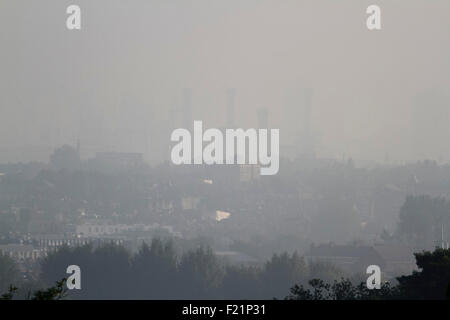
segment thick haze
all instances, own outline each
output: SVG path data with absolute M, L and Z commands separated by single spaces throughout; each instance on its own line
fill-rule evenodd
M 226 127 L 227 88 L 236 88 L 235 124 L 244 128 L 257 126 L 256 109 L 268 107 L 270 128 L 280 128 L 280 143 L 282 147 L 293 143 L 292 129 L 288 123 L 305 124 L 300 92 L 307 88 L 313 91 L 310 125 L 315 152 L 318 157 L 352 157 L 357 161 L 411 161 L 428 158 L 443 161 L 450 160 L 449 138 L 450 76 L 450 2 L 446 0 L 423 1 L 333 1 L 268 0 L 222 1 L 195 0 L 191 1 L 117 1 L 107 0 L 40 1 L 0 0 L 0 162 L 15 161 L 46 160 L 54 148 L 66 143 L 74 145 L 80 140 L 82 157 L 90 157 L 97 151 L 143 152 L 147 160 L 154 163 L 167 159 L 171 129 L 184 126 L 178 111 L 183 105 L 183 89 L 192 88 L 192 119 L 203 120 L 207 127 Z M 369 31 L 366 27 L 366 9 L 369 4 L 379 4 L 382 10 L 382 31 Z M 76 3 L 82 8 L 82 31 L 66 30 L 66 7 Z

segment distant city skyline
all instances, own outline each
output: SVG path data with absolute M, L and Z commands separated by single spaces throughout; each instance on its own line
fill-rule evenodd
M 163 3 L 132 3 L 124 10 L 120 1 L 109 1 L 107 7 L 81 0 L 77 3 L 86 11 L 81 31 L 68 31 L 65 25 L 67 3 L 2 1 L 0 13 L 0 66 L 2 71 L 0 105 L 3 115 L 0 120 L 0 162 L 46 160 L 53 149 L 63 144 L 74 144 L 79 139 L 83 147 L 82 155 L 87 157 L 101 151 L 143 152 L 146 160 L 155 164 L 167 159 L 167 142 L 173 123 L 173 110 L 184 110 L 185 123 L 196 118 L 211 127 L 223 127 L 231 123 L 239 127 L 257 127 L 259 108 L 267 108 L 268 124 L 280 129 L 280 145 L 292 150 L 297 142 L 311 154 L 325 158 L 350 157 L 360 163 L 392 161 L 396 163 L 430 159 L 444 162 L 450 160 L 450 151 L 446 146 L 450 131 L 444 120 L 449 117 L 450 93 L 450 47 L 448 43 L 450 22 L 444 13 L 450 11 L 450 3 L 414 0 L 403 3 L 383 3 L 383 30 L 371 32 L 366 27 L 366 3 L 351 0 L 290 2 L 266 1 L 228 1 L 214 2 L 199 0 L 177 4 L 178 9 Z M 302 94 L 307 88 L 312 91 L 311 110 L 304 111 Z M 295 123 L 309 142 L 298 141 L 291 128 Z

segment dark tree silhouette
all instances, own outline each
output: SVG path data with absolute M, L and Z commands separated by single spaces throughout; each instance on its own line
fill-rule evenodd
M 450 282 L 450 249 L 437 249 L 432 252 L 426 251 L 415 254 L 417 266 L 421 271 L 415 271 L 410 275 L 397 278 L 402 295 L 407 299 L 444 299 L 448 297 L 448 293 Z

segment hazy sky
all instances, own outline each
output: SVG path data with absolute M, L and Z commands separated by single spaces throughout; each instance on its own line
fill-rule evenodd
M 34 1 L 0 0 L 0 162 L 11 161 L 46 160 L 53 147 L 66 143 L 73 144 L 80 138 L 84 158 L 98 151 L 138 151 L 154 162 L 166 158 L 171 128 L 182 126 L 174 116 L 183 103 L 183 88 L 192 88 L 193 118 L 203 120 L 206 126 L 221 127 L 225 126 L 226 88 L 236 88 L 236 123 L 244 128 L 256 126 L 256 108 L 265 107 L 269 109 L 269 126 L 280 129 L 280 145 L 289 145 L 294 141 L 285 118 L 296 119 L 303 124 L 299 93 L 305 88 L 313 89 L 311 128 L 317 155 L 323 157 L 350 156 L 357 160 L 384 161 L 387 154 L 391 161 L 407 161 L 425 158 L 450 160 L 449 138 L 450 76 L 450 2 L 446 0 L 421 1 L 303 0 L 158 0 Z M 369 31 L 366 27 L 366 9 L 369 4 L 379 4 L 382 10 L 382 31 Z M 77 3 L 82 9 L 82 31 L 66 30 L 66 6 Z M 286 106 L 300 105 L 297 114 L 286 114 Z

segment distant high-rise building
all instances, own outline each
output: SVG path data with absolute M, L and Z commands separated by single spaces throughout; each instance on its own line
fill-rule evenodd
M 283 148 L 287 150 L 285 153 L 292 157 L 309 157 L 314 156 L 315 152 L 311 124 L 313 90 L 307 87 L 306 89 L 296 90 L 293 95 L 289 96 L 289 97 L 285 111 L 285 126 L 286 134 L 283 136 L 287 137 L 287 143 Z
M 226 97 L 227 101 L 226 104 L 226 108 L 227 112 L 226 117 L 227 122 L 226 123 L 227 128 L 231 128 L 235 127 L 235 107 L 236 89 L 234 88 L 229 88 L 226 93 Z
M 193 91 L 191 88 L 185 88 L 183 91 L 183 103 L 181 112 L 182 118 L 182 123 L 184 128 L 190 129 L 193 125 L 192 109 L 193 109 L 192 105 L 192 101 Z
M 304 89 L 303 96 L 303 131 L 306 137 L 310 136 L 311 126 L 312 101 L 312 96 L 313 94 L 312 89 L 308 88 Z
M 267 128 L 269 127 L 268 120 L 268 109 L 264 107 L 257 109 L 258 128 L 261 129 Z
M 302 116 L 303 121 L 301 122 L 302 126 L 300 133 L 299 141 L 300 145 L 300 155 L 304 157 L 313 157 L 315 153 L 314 146 L 312 131 L 311 126 L 312 104 L 312 100 L 313 92 L 311 88 L 307 88 L 303 90 Z
M 77 142 L 76 149 L 78 158 L 81 159 L 81 147 L 80 140 L 78 137 Z
M 184 88 L 182 91 L 181 100 L 175 99 L 172 103 L 168 110 L 167 126 L 164 130 L 169 137 L 173 131 L 178 128 L 184 128 L 192 132 L 194 119 L 193 118 L 193 88 Z M 167 145 L 164 146 L 165 159 L 169 161 L 172 145 L 171 141 L 167 139 Z
M 448 119 L 450 115 L 446 96 L 442 92 L 431 90 L 427 90 L 418 93 L 413 99 L 412 112 L 412 126 L 411 155 L 416 159 L 437 159 L 441 156 L 443 151 L 448 150 L 446 146 L 447 141 L 441 137 L 449 136 L 450 131 L 448 124 Z M 446 154 L 447 158 L 450 154 L 448 153 Z

